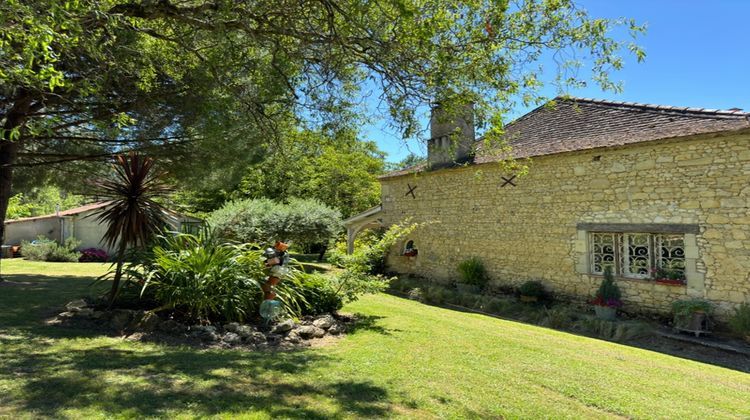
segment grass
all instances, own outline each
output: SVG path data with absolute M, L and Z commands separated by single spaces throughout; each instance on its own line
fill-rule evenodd
M 433 307 L 386 295 L 370 296 L 346 307 L 345 311 L 361 313 L 365 320 L 357 330 L 330 346 L 291 352 L 245 352 L 237 350 L 205 350 L 131 341 L 90 332 L 44 325 L 43 320 L 55 308 L 76 297 L 90 293 L 91 278 L 106 269 L 106 265 L 33 263 L 15 260 L 3 262 L 3 272 L 11 281 L 28 283 L 0 288 L 0 417 L 169 417 L 186 418 L 208 416 L 228 418 L 321 417 L 556 417 L 750 418 L 750 375 L 671 356 L 513 322 Z

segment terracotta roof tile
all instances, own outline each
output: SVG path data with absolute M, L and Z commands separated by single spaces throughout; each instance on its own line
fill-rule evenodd
M 93 210 L 107 206 L 110 202 L 97 202 L 62 211 L 58 212 L 60 213 L 30 217 L 15 219 L 10 219 L 5 221 L 5 223 L 13 223 L 25 221 L 39 220 L 44 219 L 62 216 L 71 216 L 83 213 L 88 211 Z
M 513 149 L 512 154 L 517 158 L 523 158 L 605 147 L 611 147 L 686 136 L 750 129 L 750 113 L 737 110 L 722 110 L 658 105 L 579 98 L 557 98 L 551 106 L 541 106 L 512 122 L 506 126 L 506 135 Z M 499 160 L 497 154 L 482 151 L 482 143 L 478 142 L 474 163 L 485 163 Z M 381 178 L 404 175 L 425 170 L 426 164 L 384 174 Z

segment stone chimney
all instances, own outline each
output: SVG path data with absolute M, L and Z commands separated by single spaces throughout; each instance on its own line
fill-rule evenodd
M 439 104 L 432 109 L 430 124 L 431 137 L 428 141 L 428 165 L 434 169 L 448 166 L 454 163 L 465 163 L 471 159 L 474 145 L 475 133 L 473 105 L 469 104 L 464 106 L 458 115 L 449 115 Z

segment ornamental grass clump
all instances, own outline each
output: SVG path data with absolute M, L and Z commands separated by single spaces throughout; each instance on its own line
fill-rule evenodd
M 746 341 L 750 342 L 750 304 L 746 302 L 741 304 L 739 307 L 735 308 L 734 314 L 732 316 L 729 320 L 729 325 L 733 332 L 746 339 Z
M 622 306 L 621 296 L 621 292 L 618 286 L 614 282 L 614 278 L 611 265 L 604 268 L 604 278 L 591 303 L 596 306 L 601 306 L 615 308 Z
M 482 290 L 484 289 L 489 279 L 486 269 L 482 261 L 478 257 L 473 257 L 460 263 L 457 267 L 463 283 L 475 286 Z

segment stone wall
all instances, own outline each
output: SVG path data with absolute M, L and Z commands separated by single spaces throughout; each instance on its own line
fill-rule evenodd
M 737 304 L 750 298 L 750 134 L 737 134 L 730 136 L 707 136 L 678 139 L 538 157 L 531 164 L 529 174 L 502 188 L 504 174 L 498 164 L 492 163 L 382 179 L 383 220 L 386 225 L 410 218 L 416 222 L 431 222 L 403 241 L 413 240 L 420 253 L 415 257 L 400 256 L 402 244 L 392 251 L 388 261 L 394 271 L 413 273 L 448 283 L 458 278 L 456 267 L 459 262 L 473 256 L 481 257 L 488 269 L 494 285 L 518 284 L 529 279 L 539 279 L 555 293 L 585 299 L 594 294 L 601 277 L 589 274 L 587 233 L 579 228 L 586 223 L 671 224 L 698 225 L 697 233 L 685 235 L 688 285 L 657 285 L 653 281 L 618 278 L 627 310 L 667 313 L 671 301 L 688 296 L 706 297 L 718 304 L 720 317 Z M 414 187 L 415 198 L 407 194 L 408 184 Z

